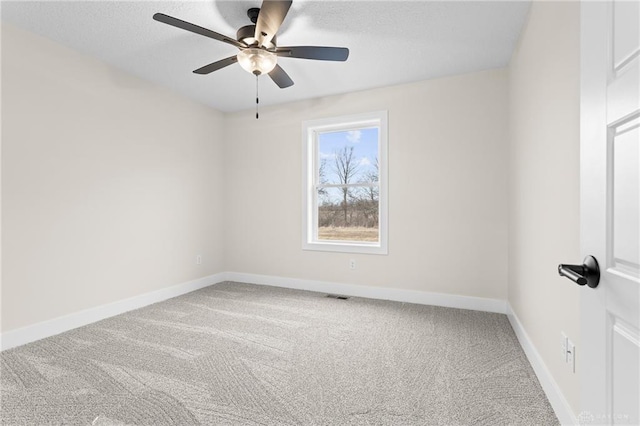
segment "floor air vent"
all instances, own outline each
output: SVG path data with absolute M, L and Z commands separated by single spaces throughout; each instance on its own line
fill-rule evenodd
M 347 300 L 350 298 L 347 296 L 331 294 L 327 294 L 326 297 L 329 298 L 343 300 Z

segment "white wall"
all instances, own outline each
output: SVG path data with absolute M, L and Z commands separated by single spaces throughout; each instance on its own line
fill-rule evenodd
M 221 271 L 223 266 L 222 215 L 222 115 L 211 109 L 184 99 L 168 91 L 121 72 L 50 41 L 3 23 L 2 30 L 2 330 L 8 331 L 70 313 L 160 289 Z M 195 254 L 203 254 L 203 265 L 195 265 Z
M 262 110 L 258 121 L 250 111 L 226 115 L 225 159 L 227 168 L 226 268 L 230 271 L 491 298 L 506 300 L 507 258 L 507 79 L 504 69 L 471 74 L 287 104 Z M 301 126 L 303 120 L 361 113 L 388 109 L 389 115 L 389 255 L 360 255 L 301 250 Z M 353 257 L 357 262 L 357 270 L 350 271 L 347 262 Z
M 529 19 L 509 68 L 510 132 L 509 278 L 508 299 L 543 360 L 575 412 L 579 412 L 579 370 L 574 374 L 561 359 L 559 347 L 561 330 L 565 332 L 576 345 L 577 368 L 580 368 L 579 286 L 557 275 L 558 263 L 580 263 L 579 218 L 579 95 L 579 2 L 533 2 Z

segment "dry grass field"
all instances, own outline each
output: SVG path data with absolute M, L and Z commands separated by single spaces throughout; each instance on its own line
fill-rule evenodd
M 377 242 L 379 237 L 378 228 L 352 227 L 318 227 L 318 240 L 331 240 L 354 241 L 360 241 Z

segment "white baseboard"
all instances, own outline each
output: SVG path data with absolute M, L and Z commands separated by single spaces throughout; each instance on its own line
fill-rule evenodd
M 547 397 L 559 420 L 562 425 L 579 425 L 578 420 L 565 397 L 533 344 L 517 316 L 508 303 L 507 308 L 507 315 L 517 337 Z
M 507 302 L 503 300 L 458 295 L 379 287 L 310 280 L 233 272 L 226 272 L 226 280 L 232 281 L 318 292 L 377 299 L 447 307 L 507 314 Z
M 88 309 L 18 329 L 0 334 L 0 349 L 5 350 L 58 334 L 126 312 L 159 302 L 209 286 L 226 280 L 226 273 L 219 273 L 141 295 Z

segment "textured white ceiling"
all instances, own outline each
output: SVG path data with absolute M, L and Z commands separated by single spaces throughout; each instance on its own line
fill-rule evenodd
M 278 35 L 278 45 L 318 45 L 348 47 L 351 54 L 347 62 L 327 62 L 286 58 L 280 58 L 279 63 L 296 83 L 291 88 L 279 89 L 266 75 L 260 78 L 260 105 L 269 105 L 506 66 L 510 58 L 526 18 L 530 3 L 526 1 L 327 1 L 295 0 Z M 171 2 L 143 1 L 130 2 L 114 1 L 20 1 L 2 1 L 1 19 L 51 39 L 85 54 L 98 58 L 118 68 L 172 89 L 186 96 L 223 111 L 237 111 L 255 106 L 255 77 L 236 64 L 204 76 L 191 73 L 196 68 L 237 53 L 237 49 L 229 45 L 154 21 L 151 15 L 161 12 L 235 38 L 237 28 L 251 23 L 246 16 L 247 8 L 260 6 L 261 0 Z

